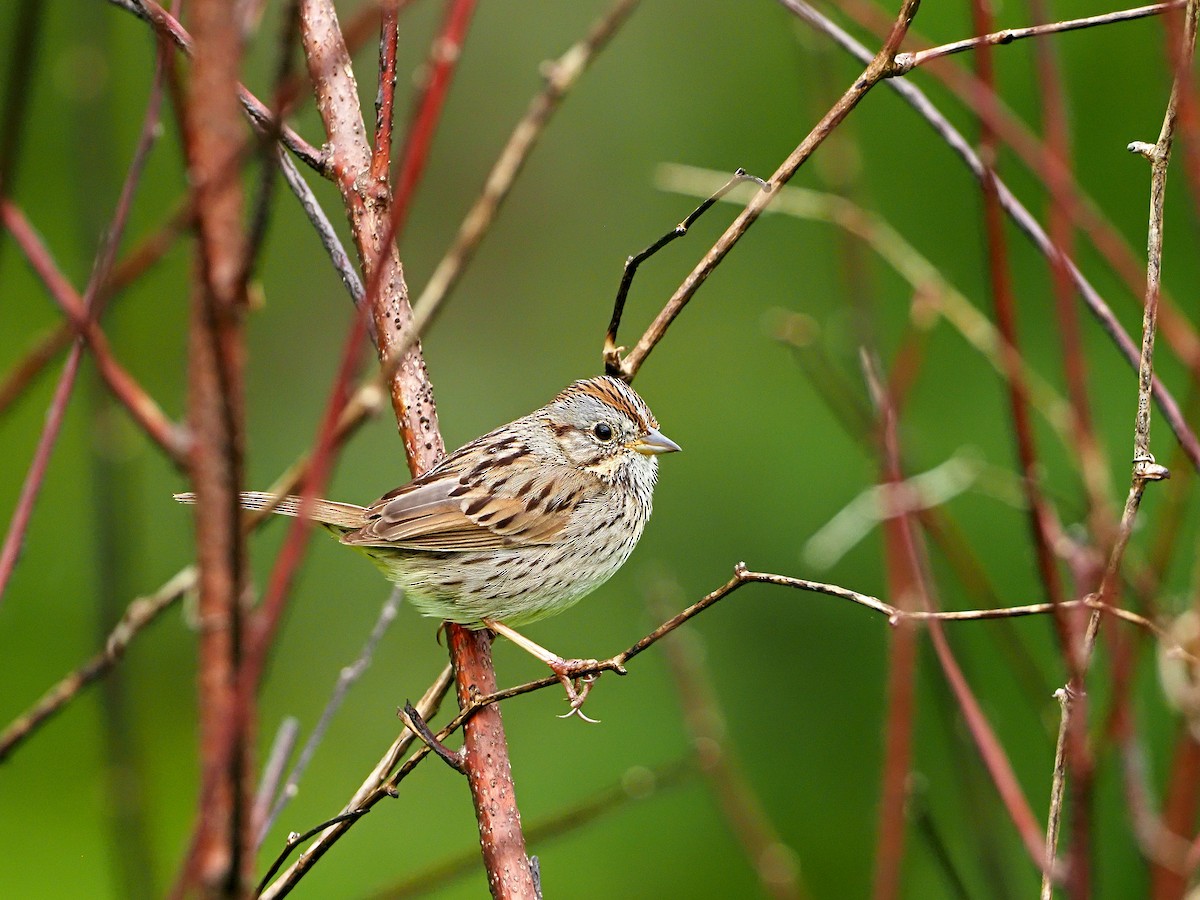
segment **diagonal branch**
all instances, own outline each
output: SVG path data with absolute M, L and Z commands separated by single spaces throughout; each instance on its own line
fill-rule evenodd
M 708 277 L 757 219 L 774 197 L 774 190 L 763 190 L 757 194 L 680 285 L 634 347 L 617 366 L 615 358 L 607 362 L 611 371 L 619 367 L 620 377 L 631 382 L 645 359 L 663 337 L 667 329 Z M 920 5 L 920 0 L 904 0 L 889 35 L 881 48 L 868 62 L 867 67 L 768 180 L 771 189 L 787 183 L 804 163 L 875 85 L 889 76 L 894 64 L 894 58 Z
M 181 432 L 136 380 L 115 358 L 102 329 L 88 312 L 86 298 L 79 295 L 58 268 L 40 238 L 19 207 L 7 199 L 0 198 L 0 222 L 14 238 L 56 302 L 68 317 L 70 328 L 89 344 L 98 370 L 110 390 L 147 434 L 178 466 L 184 463 L 184 447 Z
M 1135 20 L 1164 13 L 1184 6 L 1188 0 L 1169 0 L 1165 2 L 1074 19 L 1058 21 L 1020 28 L 1006 29 L 944 44 L 916 52 L 898 54 L 895 61 L 897 75 L 903 75 L 915 68 L 946 56 L 966 51 L 1011 43 L 1019 40 Z
M 1061 249 L 1054 245 L 1038 221 L 1002 181 L 996 180 L 996 187 L 1001 204 L 1010 218 L 1047 259 L 1061 261 L 1089 311 L 1123 356 L 1136 370 L 1139 364 L 1140 352 L 1104 299 L 1071 259 L 1064 257 Z M 916 86 L 902 79 L 891 78 L 887 84 L 921 115 L 963 161 L 976 178 L 983 178 L 983 162 L 964 137 Z M 1153 398 L 1193 466 L 1200 470 L 1200 441 L 1190 427 L 1176 399 L 1158 377 L 1153 377 Z M 867 48 L 804 0 L 779 0 L 785 7 L 861 61 L 872 59 Z

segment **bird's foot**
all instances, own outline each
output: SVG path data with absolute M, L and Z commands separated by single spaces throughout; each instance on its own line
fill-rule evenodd
M 571 709 L 558 718 L 567 718 L 575 716 L 586 722 L 598 724 L 599 720 L 593 719 L 582 712 L 582 707 L 594 684 L 598 681 L 600 672 L 595 671 L 601 664 L 597 659 L 563 659 L 557 657 L 547 662 L 552 671 L 564 687 Z

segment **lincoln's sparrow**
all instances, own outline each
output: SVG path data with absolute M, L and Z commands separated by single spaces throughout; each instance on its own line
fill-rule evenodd
M 291 496 L 278 499 L 275 513 L 310 517 L 341 537 L 341 542 L 364 552 L 392 580 L 404 588 L 408 599 L 422 614 L 474 627 L 489 626 L 548 663 L 563 682 L 576 712 L 586 692 L 578 693 L 570 677 L 585 661 L 560 659 L 511 629 L 565 610 L 608 579 L 629 557 L 650 515 L 659 454 L 681 449 L 657 430 L 657 421 L 641 397 L 623 381 L 604 376 L 573 383 L 547 405 L 462 446 L 425 474 L 379 498 L 371 507 Z M 254 510 L 277 502 L 270 493 L 242 493 L 242 507 Z M 180 494 L 176 499 L 192 503 L 192 494 Z

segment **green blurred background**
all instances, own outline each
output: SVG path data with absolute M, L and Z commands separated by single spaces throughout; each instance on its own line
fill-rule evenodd
M 622 261 L 683 218 L 695 201 L 655 189 L 655 169 L 665 161 L 769 175 L 860 70 L 773 2 L 706 3 L 648 0 L 563 104 L 465 278 L 424 343 L 447 444 L 453 446 L 542 404 L 572 378 L 594 375 Z M 888 363 L 908 323 L 912 289 L 864 249 L 828 226 L 772 215 L 761 220 L 705 285 L 643 370 L 636 385 L 684 453 L 664 460 L 653 522 L 629 565 L 588 601 L 529 633 L 564 655 L 609 656 L 653 627 L 646 593 L 666 578 L 678 608 L 726 581 L 735 563 L 887 595 L 878 529 L 824 570 L 803 561 L 805 540 L 879 478 L 876 455 L 844 430 L 790 348 L 773 337 L 783 316 L 802 313 L 833 372 L 864 402 L 855 296 Z M 752 585 L 694 621 L 732 748 L 813 897 L 862 897 L 870 892 L 879 808 L 888 627 L 880 617 L 832 598 Z M 183 855 L 196 808 L 195 636 L 187 607 L 171 611 L 130 647 L 112 705 L 93 688 L 0 767 L 0 895 L 109 897 L 164 893 Z M 638 657 L 626 679 L 604 678 L 587 707 L 602 725 L 557 720 L 562 698 L 552 690 L 508 702 L 504 711 L 523 820 L 531 827 L 624 782 L 631 800 L 585 826 L 534 844 L 548 896 L 756 896 L 763 889 L 701 776 L 648 792 L 644 771 L 686 756 L 691 742 L 662 651 Z M 0 614 L 0 723 L 6 723 L 99 647 L 114 615 L 192 560 L 191 516 L 170 499 L 186 483 L 109 401 L 86 363 Z M 82 288 L 130 158 L 154 66 L 146 25 L 105 2 L 46 3 L 39 34 L 21 33 L 16 2 L 0 4 L 0 54 L 6 72 L 20 45 L 37 48 L 22 149 L 10 188 L 73 283 Z M 578 40 L 605 3 L 482 2 L 471 30 L 401 249 L 410 285 L 422 287 L 539 82 L 538 66 Z M 350 303 L 294 200 L 280 184 L 256 281 L 266 304 L 248 320 L 247 486 L 262 489 L 313 440 L 351 314 Z M 957 158 L 884 86 L 871 95 L 792 183 L 846 194 L 885 217 L 979 309 L 989 311 L 978 190 Z M 935 659 L 922 641 L 903 895 L 971 897 L 1031 896 L 1038 879 L 973 748 Z M 1014 467 L 1008 406 L 995 371 L 943 322 L 934 324 L 901 428 L 907 465 L 917 473 L 969 451 L 993 474 L 947 503 L 1005 604 L 1042 600 L 1023 512 L 1004 492 Z M 1134 248 L 1144 246 L 1148 167 L 1124 146 L 1157 135 L 1167 92 L 1162 23 L 1150 20 L 1057 37 L 1078 178 Z M 261 754 L 285 715 L 311 729 L 342 667 L 353 661 L 387 593 L 374 569 L 327 540 L 315 540 L 298 579 L 261 699 Z M 335 721 L 296 797 L 263 845 L 260 873 L 287 837 L 334 815 L 396 733 L 395 706 L 420 694 L 446 660 L 431 623 L 404 609 Z M 335 847 L 303 883 L 301 897 L 362 897 L 477 845 L 466 784 L 445 766 L 425 765 Z M 953 626 L 949 638 L 1039 817 L 1045 817 L 1058 709 L 1050 694 L 1065 679 L 1047 620 Z M 174 417 L 185 409 L 185 328 L 192 249 L 186 239 L 112 304 L 103 322 L 117 355 Z M 1116 754 L 1101 751 L 1096 811 L 1097 897 L 1144 894 L 1148 878 L 1125 810 Z M 1126 479 L 1136 387 L 1132 374 L 1089 320 L 1084 325 L 1097 427 L 1119 492 Z M 0 371 L 6 371 L 61 317 L 8 236 L 0 237 Z M 1047 265 L 1010 229 L 1014 284 L 1030 363 L 1054 384 L 1062 381 Z M 364 503 L 408 478 L 390 413 L 362 430 L 339 460 L 328 495 Z M 641 270 L 621 336 L 629 344 L 735 212 L 723 204 Z M 0 509 L 11 515 L 62 363 L 55 363 L 0 420 Z M 125 247 L 158 226 L 184 192 L 177 125 L 169 112 L 134 207 Z M 1161 785 L 1178 726 L 1158 694 L 1150 648 L 1142 648 L 1135 711 L 1154 785 Z M 1170 186 L 1166 281 L 1182 297 L 1198 283 L 1195 221 L 1181 176 Z M 997 50 L 998 83 L 1007 103 L 1037 129 L 1041 112 L 1031 45 Z M 1047 490 L 1069 526 L 1085 511 L 1078 477 L 1056 436 L 1037 421 Z M 425 1 L 402 16 L 400 95 L 424 57 L 441 5 Z M 246 84 L 268 97 L 282 4 L 272 3 L 246 63 Z M 915 28 L 935 43 L 971 34 L 969 3 L 926 3 Z M 1079 261 L 1133 334 L 1140 328 L 1136 299 L 1085 245 Z M 496 656 L 501 684 L 541 676 L 538 663 L 500 641 Z M 1178 553 L 1161 600 L 1167 612 L 1186 605 L 1193 554 Z M 1039 215 L 1047 202 L 1037 182 L 1005 155 L 1001 174 Z M 273 526 L 250 541 L 257 585 L 264 582 L 284 530 Z M 939 595 L 948 608 L 977 604 L 935 556 Z M 911 75 L 972 136 L 973 117 L 921 72 Z M 374 42 L 355 56 L 365 109 L 376 91 Z M 487 890 L 479 868 L 436 894 L 472 898 Z M 347 232 L 335 189 L 310 177 L 340 231 Z M 315 145 L 323 135 L 309 103 L 294 124 Z M 1028 24 L 1025 5 L 1004 4 L 998 25 Z M 1095 13 L 1093 4 L 1053 2 L 1055 18 Z M 1164 352 L 1160 371 L 1184 395 L 1182 368 Z M 1174 441 L 1157 419 L 1154 450 L 1169 463 Z M 1192 547 L 1196 514 L 1189 505 L 1178 547 Z

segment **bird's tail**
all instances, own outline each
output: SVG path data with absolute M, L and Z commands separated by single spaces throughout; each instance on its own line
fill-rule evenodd
M 265 492 L 243 492 L 238 496 L 243 509 L 254 510 L 269 508 L 276 514 L 297 517 L 303 512 L 304 517 L 329 527 L 339 533 L 360 528 L 366 523 L 366 508 L 357 505 L 291 495 L 281 497 Z M 195 493 L 188 492 L 173 495 L 177 501 L 186 504 L 195 504 Z

